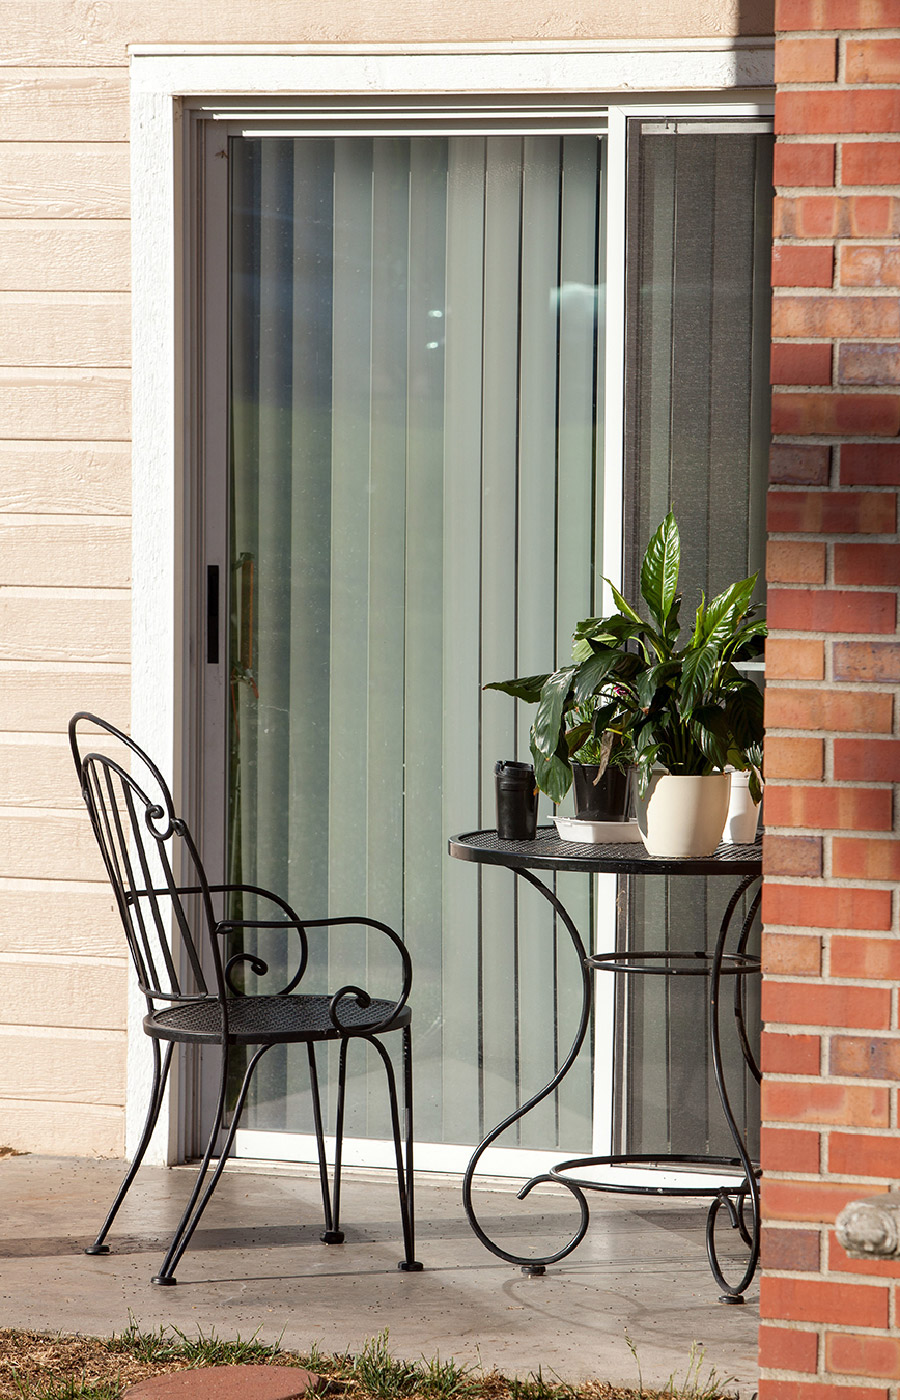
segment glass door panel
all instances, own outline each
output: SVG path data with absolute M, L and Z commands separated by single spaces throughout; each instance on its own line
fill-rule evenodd
M 230 139 L 230 704 L 229 880 L 271 886 L 309 917 L 363 913 L 401 930 L 413 958 L 417 1139 L 433 1143 L 471 1143 L 541 1084 L 571 1037 L 581 975 L 549 912 L 515 892 L 510 872 L 462 867 L 446 858 L 447 835 L 494 822 L 493 761 L 528 756 L 529 716 L 481 686 L 488 680 L 541 669 L 567 651 L 572 625 L 599 603 L 603 345 L 603 142 L 591 135 Z M 261 1132 L 307 1133 L 311 1122 L 305 1056 L 273 1052 L 263 1061 L 243 1125 Z M 559 1091 L 506 1145 L 587 1151 L 591 1141 L 591 1065 L 586 1055 Z M 375 995 L 391 995 L 397 968 L 373 939 L 345 934 L 313 943 L 309 990 L 359 982 Z M 366 1093 L 368 1076 L 382 1073 L 359 1049 L 348 1105 L 348 1136 L 381 1139 L 387 1135 L 383 1092 Z M 592 918 L 589 880 L 560 876 L 562 899 L 586 932 Z

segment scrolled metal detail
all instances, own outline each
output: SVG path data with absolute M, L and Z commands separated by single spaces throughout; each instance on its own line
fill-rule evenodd
M 372 998 L 365 990 L 352 984 L 347 984 L 339 989 L 332 997 L 329 1003 L 329 1015 L 336 1029 L 344 1034 L 353 1028 L 339 1018 L 338 1009 L 341 1002 L 347 998 L 353 998 L 357 1007 L 362 1010 L 366 1010 L 371 1006 Z
M 258 976 L 265 976 L 269 970 L 269 966 L 264 960 L 253 954 L 245 952 L 239 952 L 232 955 L 225 964 L 223 975 L 227 987 L 236 997 L 245 995 L 244 989 L 236 985 L 232 979 L 232 972 L 236 965 L 246 963 L 254 974 Z

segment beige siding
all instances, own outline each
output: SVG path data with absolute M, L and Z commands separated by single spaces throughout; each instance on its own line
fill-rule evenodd
M 63 957 L 69 960 L 82 957 L 126 960 L 124 935 L 111 892 L 103 882 L 93 886 L 47 881 L 0 881 L 0 954 L 12 957 L 35 955 Z M 103 872 L 92 865 L 89 869 L 99 877 Z M 74 786 L 75 774 L 72 766 L 71 779 Z
M 0 366 L 67 366 L 78 367 L 127 366 L 130 362 L 130 338 L 129 299 L 126 293 L 31 292 L 0 292 Z
M 121 1106 L 123 1102 L 125 1035 L 121 1031 L 102 1038 L 98 1035 L 76 1037 L 60 1034 L 11 1033 L 7 1030 L 0 1037 L 0 1100 Z
M 130 708 L 130 677 L 126 666 L 96 668 L 89 664 L 52 663 L 42 660 L 27 664 L 20 662 L 0 662 L 0 739 L 13 733 L 42 734 L 49 733 L 62 735 L 71 716 L 80 708 L 101 715 L 120 727 L 128 727 Z
M 128 515 L 130 510 L 130 450 L 126 443 L 51 441 L 0 441 L 0 514 L 21 512 L 32 515 Z
M 127 728 L 129 707 L 130 397 L 128 46 L 135 44 L 244 44 L 472 42 L 724 36 L 772 33 L 773 0 L 578 0 L 554 9 L 541 0 L 325 0 L 304 7 L 295 0 L 115 0 L 114 4 L 73 3 L 69 0 L 8 0 L 3 13 L 3 51 L 13 61 L 0 69 L 0 1050 L 0 1141 L 27 1150 L 110 1155 L 123 1151 L 124 1033 L 127 975 L 120 932 L 96 846 L 79 802 L 64 732 L 70 714 L 85 707 Z
M 0 291 L 128 291 L 130 277 L 130 227 L 127 220 L 101 220 L 23 219 L 0 220 Z
M 12 0 L 4 20 L 4 44 L 21 68 L 82 63 L 87 67 L 124 65 L 129 43 L 238 43 L 369 42 L 491 41 L 748 34 L 773 32 L 772 0 L 678 0 L 573 0 L 565 6 L 550 7 L 542 0 L 441 0 L 317 0 L 316 5 L 298 6 L 297 0 L 258 0 L 252 5 L 234 0 L 190 0 L 118 0 L 109 6 L 73 5 L 70 0 L 44 0 L 38 5 Z
M 124 1154 L 124 1116 L 121 1107 L 99 1106 L 79 1103 L 77 1113 L 71 1103 L 51 1103 L 15 1099 L 0 1101 L 0 1123 L 2 1127 L 2 1145 L 28 1152 L 37 1150 L 56 1155 L 67 1156 L 119 1157 Z M 98 1203 L 98 1210 L 107 1208 L 105 1203 Z

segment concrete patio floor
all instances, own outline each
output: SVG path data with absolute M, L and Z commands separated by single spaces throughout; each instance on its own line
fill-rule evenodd
M 539 1369 L 572 1382 L 587 1376 L 637 1386 L 637 1370 L 625 1333 L 637 1349 L 645 1386 L 685 1377 L 693 1341 L 704 1348 L 703 1376 L 711 1367 L 747 1400 L 757 1387 L 758 1287 L 754 1281 L 745 1306 L 723 1306 L 707 1265 L 704 1244 L 705 1203 L 592 1195 L 590 1233 L 576 1253 L 533 1278 L 487 1252 L 474 1237 L 463 1212 L 458 1181 L 423 1174 L 417 1176 L 417 1254 L 424 1272 L 399 1273 L 399 1223 L 395 1183 L 387 1173 L 347 1172 L 342 1209 L 345 1245 L 323 1246 L 317 1180 L 305 1169 L 230 1163 L 177 1274 L 178 1287 L 160 1290 L 149 1284 L 191 1186 L 190 1169 L 144 1168 L 117 1217 L 109 1256 L 87 1257 L 81 1252 L 96 1231 L 121 1177 L 122 1163 L 27 1156 L 0 1160 L 0 1326 L 102 1335 L 125 1329 L 131 1317 L 143 1330 L 169 1324 L 195 1335 L 197 1328 L 225 1337 L 258 1335 L 292 1349 L 356 1350 L 387 1327 L 396 1357 L 440 1356 L 524 1376 Z M 575 1218 L 566 1194 L 556 1188 L 517 1203 L 512 1183 L 487 1182 L 478 1189 L 478 1209 L 494 1235 L 506 1241 L 561 1246 Z

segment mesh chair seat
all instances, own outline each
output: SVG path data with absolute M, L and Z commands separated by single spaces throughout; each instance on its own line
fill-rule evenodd
M 330 1014 L 331 997 L 323 995 L 248 995 L 228 998 L 228 1037 L 233 1044 L 256 1045 L 270 1043 L 288 1043 L 366 1035 L 375 1027 L 379 1033 L 409 1026 L 411 1014 L 408 1006 L 396 1015 L 394 1002 L 374 998 L 366 1008 L 359 1006 L 352 996 L 342 997 L 336 1012 L 343 1028 L 336 1028 Z M 146 1033 L 164 1040 L 182 1041 L 205 1040 L 218 1043 L 222 1036 L 221 1006 L 217 998 L 185 1002 L 156 1012 L 143 1020 Z

